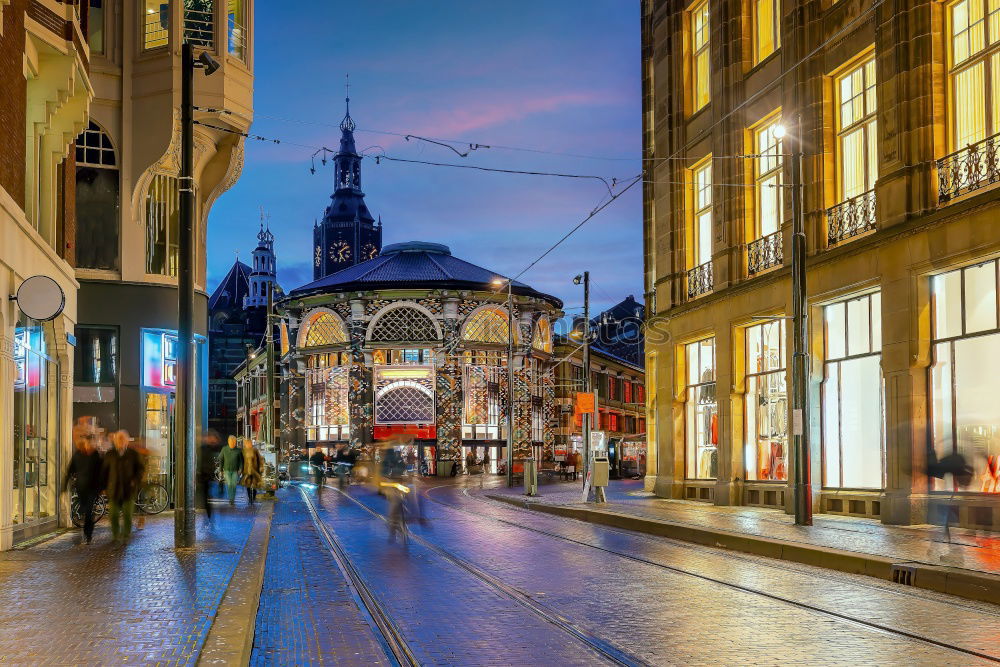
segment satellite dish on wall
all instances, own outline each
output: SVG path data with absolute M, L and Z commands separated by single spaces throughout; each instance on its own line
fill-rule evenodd
M 16 295 L 10 298 L 17 301 L 19 309 L 28 317 L 40 321 L 48 321 L 53 319 L 63 312 L 65 304 L 65 294 L 56 281 L 48 276 L 37 275 L 24 280 L 19 287 Z

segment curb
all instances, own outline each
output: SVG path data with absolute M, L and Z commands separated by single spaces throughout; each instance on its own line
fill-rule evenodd
M 272 519 L 274 512 L 274 502 L 269 501 L 261 504 L 257 513 L 246 544 L 217 610 L 198 658 L 196 664 L 248 665 L 253 648 L 254 631 L 262 587 Z
M 487 498 L 534 511 L 667 538 L 855 574 L 861 574 L 918 588 L 934 591 L 972 600 L 995 603 L 1000 602 L 1000 575 L 912 561 L 903 561 L 883 556 L 794 542 L 720 529 L 706 528 L 608 511 L 528 501 L 520 498 L 493 494 L 484 494 Z

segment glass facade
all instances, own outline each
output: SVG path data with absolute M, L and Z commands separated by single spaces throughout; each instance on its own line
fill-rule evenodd
M 716 479 L 718 467 L 718 408 L 716 392 L 715 338 L 684 345 L 687 381 L 685 415 L 686 439 L 686 476 L 691 479 Z
M 825 352 L 824 375 L 821 397 L 822 406 L 823 486 L 833 488 L 881 489 L 884 485 L 884 431 L 883 386 L 881 372 L 881 294 L 875 293 L 832 304 L 823 309 Z
M 1000 300 L 998 296 L 998 260 L 978 264 L 932 277 L 933 359 L 930 371 L 932 438 L 934 450 L 939 459 L 953 453 L 959 453 L 974 470 L 973 484 L 967 489 L 955 489 L 950 475 L 945 479 L 931 478 L 932 491 L 958 490 L 1000 493 L 997 470 L 1000 459 L 1000 403 L 995 399 L 1000 385 Z
M 15 329 L 13 352 L 15 368 L 15 377 L 13 389 L 13 502 L 12 521 L 15 527 L 41 523 L 56 519 L 60 464 L 58 451 L 59 447 L 60 401 L 59 363 L 48 354 L 53 345 L 54 332 L 51 324 L 28 319 L 22 314 Z
M 768 321 L 745 329 L 746 349 L 746 391 L 744 407 L 745 415 L 745 453 L 746 479 L 753 481 L 787 481 L 788 415 L 786 376 L 785 323 L 784 319 Z

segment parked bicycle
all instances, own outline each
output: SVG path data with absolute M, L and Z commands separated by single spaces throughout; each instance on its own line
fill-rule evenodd
M 136 500 L 136 506 L 143 514 L 154 515 L 163 512 L 169 504 L 169 494 L 165 486 L 156 482 L 146 482 L 139 489 Z M 84 518 L 80 508 L 79 498 L 74 488 L 71 497 L 71 520 L 76 527 L 83 527 Z M 108 511 L 108 500 L 106 495 L 103 491 L 95 500 L 94 507 L 94 519 L 95 523 L 99 522 Z

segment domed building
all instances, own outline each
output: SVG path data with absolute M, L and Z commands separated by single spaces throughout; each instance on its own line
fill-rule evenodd
M 278 306 L 290 327 L 281 363 L 285 366 L 281 424 L 283 441 L 304 448 L 330 448 L 343 443 L 361 449 L 361 459 L 372 459 L 375 441 L 396 436 L 410 441 L 431 470 L 445 474 L 450 467 L 436 465 L 443 461 L 460 461 L 471 451 L 478 459 L 488 452 L 492 472 L 506 456 L 508 383 L 512 371 L 514 386 L 514 459 L 519 461 L 531 455 L 540 460 L 551 457 L 556 424 L 551 323 L 562 316 L 562 301 L 514 280 L 510 286 L 514 322 L 513 369 L 507 369 L 509 324 L 507 278 L 454 256 L 446 245 L 410 241 L 387 246 L 376 256 L 292 290 Z

